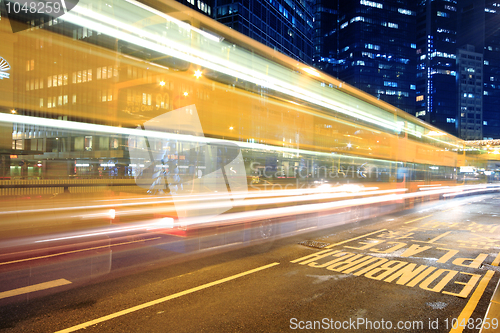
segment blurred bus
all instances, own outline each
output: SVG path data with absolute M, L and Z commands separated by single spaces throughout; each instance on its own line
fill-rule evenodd
M 9 77 L 0 80 L 0 196 L 44 197 L 60 193 L 91 197 L 99 193 L 114 196 L 155 194 L 164 195 L 214 193 L 224 186 L 230 193 L 232 181 L 239 191 L 244 177 L 248 191 L 310 188 L 322 185 L 335 186 L 357 184 L 385 189 L 398 188 L 417 191 L 420 186 L 440 184 L 444 186 L 457 184 L 460 167 L 484 165 L 481 150 L 465 146 L 463 141 L 313 68 L 285 56 L 174 1 L 118 1 L 84 0 L 61 17 L 21 17 L 16 23 L 25 29 L 13 34 L 9 20 L 1 20 L 2 58 L 9 66 Z

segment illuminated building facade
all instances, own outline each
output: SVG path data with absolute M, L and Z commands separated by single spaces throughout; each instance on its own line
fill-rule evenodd
M 210 17 L 213 17 L 213 8 L 214 0 L 176 0 L 179 2 L 188 7 L 204 14 Z
M 492 0 L 486 0 L 484 10 L 484 26 L 485 30 L 484 47 L 484 79 L 483 87 L 484 91 L 483 102 L 483 138 L 488 139 L 500 139 L 500 46 L 500 2 Z
M 114 39 L 87 28 L 78 27 L 59 19 L 55 18 L 44 22 L 32 22 L 32 28 L 13 35 L 12 47 L 16 56 L 12 63 L 12 70 L 15 75 L 13 91 L 22 92 L 14 94 L 12 98 L 15 109 L 10 113 L 51 119 L 108 125 L 118 125 L 108 119 L 116 118 L 118 98 L 117 84 L 127 73 L 122 70 L 119 76 L 119 59 L 104 52 L 92 52 L 98 46 L 109 47 L 117 43 Z M 42 126 L 14 124 L 11 133 L 11 151 L 22 157 L 27 162 L 11 165 L 10 177 L 36 177 L 42 173 L 49 177 L 57 177 L 62 171 L 71 175 L 80 175 L 96 173 L 118 173 L 119 168 L 107 169 L 97 166 L 76 167 L 79 159 L 96 158 L 105 164 L 112 159 L 116 162 L 124 156 L 123 143 L 119 137 L 113 138 L 101 136 L 71 134 L 67 132 L 48 130 Z M 96 1 L 90 5 L 101 13 L 112 14 L 113 8 L 105 5 L 105 1 Z M 65 171 L 49 167 L 54 159 L 67 159 Z M 40 164 L 27 161 L 35 161 L 40 160 Z M 126 169 L 121 168 L 121 176 Z
M 284 54 L 307 64 L 312 64 L 312 50 L 313 22 L 312 9 L 309 3 L 304 0 L 254 0 L 250 1 L 236 0 L 214 0 L 214 14 L 211 16 L 221 23 L 258 41 Z
M 418 3 L 417 12 L 417 76 L 416 80 L 417 90 L 416 99 L 417 103 L 416 116 L 449 133 L 457 134 L 457 83 L 456 57 L 457 47 L 457 2 L 453 0 L 449 1 L 443 0 L 423 0 Z
M 482 71 L 483 67 L 483 57 L 482 53 L 476 53 L 474 45 L 467 45 L 457 50 L 457 62 L 458 78 L 457 82 L 458 88 L 458 102 L 460 110 L 460 117 L 457 117 L 459 134 L 460 137 L 467 140 L 480 140 L 483 138 L 482 131 L 482 123 L 483 81 Z M 455 122 L 454 118 L 450 118 L 449 122 Z
M 317 68 L 338 78 L 338 32 L 339 28 L 338 21 L 338 1 L 326 0 L 316 0 L 313 7 L 314 17 L 313 57 L 314 65 Z
M 339 63 L 338 78 L 409 113 L 414 115 L 415 105 L 415 52 L 416 46 L 414 41 L 415 28 L 416 6 L 414 1 L 375 1 L 362 0 L 358 1 L 339 1 L 338 59 Z

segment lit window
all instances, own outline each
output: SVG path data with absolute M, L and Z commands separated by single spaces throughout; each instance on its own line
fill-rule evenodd
M 415 15 L 415 12 L 412 11 L 407 9 L 399 8 L 398 7 L 398 12 L 405 15 Z
M 383 7 L 384 6 L 380 3 L 375 2 L 366 0 L 360 0 L 360 4 L 363 5 L 382 9 Z

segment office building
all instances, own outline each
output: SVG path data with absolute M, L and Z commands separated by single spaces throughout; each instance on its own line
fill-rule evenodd
M 483 100 L 483 139 L 500 139 L 500 47 L 500 4 L 492 0 L 487 0 L 484 9 L 484 27 L 485 31 L 484 36 L 484 62 L 483 87 L 484 91 Z
M 213 18 L 229 27 L 250 37 L 284 54 L 307 64 L 312 64 L 312 49 L 313 21 L 312 10 L 310 4 L 304 0 L 255 0 L 251 1 L 235 0 L 214 0 L 214 9 Z
M 338 78 L 409 113 L 414 114 L 415 106 L 415 69 L 416 65 L 415 56 L 416 45 L 414 41 L 415 27 L 416 7 L 413 1 L 383 1 L 379 2 L 364 0 L 354 2 L 350 1 L 339 2 L 338 10 L 339 14 L 338 47 Z

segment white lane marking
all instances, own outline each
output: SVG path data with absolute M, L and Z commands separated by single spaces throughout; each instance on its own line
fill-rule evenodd
M 69 284 L 73 283 L 65 279 L 60 279 L 33 285 L 26 287 L 19 288 L 3 292 L 0 292 L 0 299 L 16 296 L 32 292 L 49 289 L 52 288 Z

